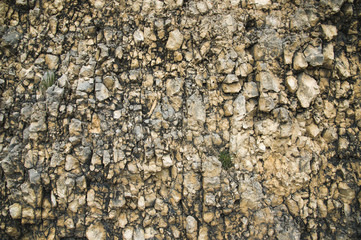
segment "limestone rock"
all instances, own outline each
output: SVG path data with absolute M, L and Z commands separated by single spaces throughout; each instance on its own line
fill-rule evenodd
M 238 122 L 242 120 L 246 115 L 246 100 L 242 93 L 240 94 L 239 94 L 237 98 L 234 100 L 233 105 L 233 115 L 232 119 L 234 122 Z
M 135 31 L 133 35 L 135 43 L 139 43 L 144 41 L 144 35 L 142 31 L 138 30 L 136 31 Z
M 297 52 L 294 57 L 293 64 L 293 68 L 296 70 L 300 70 L 304 69 L 308 67 L 308 64 L 305 58 L 303 53 L 299 52 Z
M 222 84 L 222 89 L 224 92 L 225 93 L 231 93 L 231 94 L 235 93 L 239 93 L 241 91 L 242 87 L 243 86 L 239 83 L 234 83 L 232 84 Z
M 197 220 L 192 216 L 187 216 L 186 221 L 186 229 L 187 235 L 189 238 L 193 238 L 197 237 L 197 229 L 198 231 Z
M 344 79 L 349 78 L 351 75 L 349 67 L 349 62 L 345 54 L 341 54 L 340 57 L 336 58 L 336 62 L 335 67 L 337 70 L 341 78 Z
M 224 108 L 223 106 L 225 116 L 232 116 L 233 114 L 233 103 L 232 101 L 228 101 L 224 104 Z
M 297 79 L 293 76 L 288 76 L 286 80 L 286 85 L 289 91 L 292 93 L 296 92 L 296 91 L 298 87 Z
M 97 100 L 102 101 L 108 99 L 110 96 L 109 91 L 103 83 L 96 83 L 95 87 L 95 91 Z
M 253 82 L 246 82 L 244 85 L 244 91 L 243 93 L 246 99 L 247 100 L 251 98 L 254 98 L 259 96 L 259 93 L 257 83 Z
M 305 49 L 304 53 L 306 60 L 311 66 L 322 66 L 324 61 L 324 57 L 322 51 L 322 46 L 314 47 L 311 45 L 310 45 Z
M 187 100 L 188 116 L 188 120 L 190 128 L 195 130 L 205 122 L 206 118 L 206 113 L 204 105 L 201 97 L 199 94 L 195 93 Z
M 334 57 L 334 49 L 333 44 L 329 43 L 331 44 L 329 44 L 325 47 L 324 47 L 323 51 L 324 59 L 324 65 L 329 68 L 331 68 L 333 67 Z
M 269 91 L 279 92 L 280 90 L 278 77 L 277 79 L 272 73 L 263 71 L 256 76 L 256 80 L 260 83 L 260 91 L 266 92 Z
M 97 239 L 101 240 L 105 240 L 107 235 L 104 227 L 102 223 L 98 222 L 96 223 L 94 223 L 89 226 L 86 231 L 86 236 L 88 240 Z
M 49 54 L 48 53 L 45 57 L 45 62 L 49 69 L 52 70 L 56 70 L 58 68 L 59 60 L 58 56 L 53 55 Z
M 176 78 L 174 79 L 168 79 L 166 83 L 166 91 L 168 96 L 171 97 L 174 95 L 178 94 L 182 94 L 181 93 L 183 89 L 184 80 L 181 78 Z
M 79 76 L 82 77 L 93 77 L 94 75 L 94 70 L 93 66 L 89 65 L 88 66 L 84 66 L 80 69 Z
M 262 94 L 259 99 L 259 110 L 265 112 L 270 112 L 272 110 L 276 107 L 276 104 L 272 97 L 266 94 Z
M 265 8 L 271 5 L 273 3 L 269 0 L 255 0 L 251 1 L 256 7 L 257 8 Z
M 327 25 L 323 24 L 321 25 L 324 36 L 326 40 L 330 41 L 334 39 L 337 35 L 337 30 L 336 26 L 332 25 Z
M 20 219 L 21 217 L 22 211 L 22 207 L 19 203 L 15 203 L 13 204 L 9 207 L 9 211 L 12 218 L 15 219 Z
M 326 0 L 322 0 L 320 1 L 321 5 L 322 5 L 328 8 L 333 12 L 331 13 L 335 13 L 339 12 L 343 4 L 346 0 L 334 0 L 330 1 Z
M 314 79 L 310 76 L 304 73 L 303 73 L 298 76 L 298 84 L 297 97 L 300 103 L 303 108 L 308 108 L 311 104 L 312 102 L 317 96 L 320 92 L 319 87 L 315 79 Z
M 103 8 L 105 4 L 105 1 L 103 0 L 91 0 L 90 2 L 92 6 L 99 10 Z
M 227 84 L 235 83 L 239 82 L 239 81 L 238 77 L 234 74 L 228 74 L 224 80 L 223 82 Z
M 169 33 L 169 37 L 167 42 L 166 44 L 166 48 L 170 50 L 178 50 L 181 46 L 183 42 L 184 37 L 183 36 L 181 32 L 177 29 L 176 29 Z

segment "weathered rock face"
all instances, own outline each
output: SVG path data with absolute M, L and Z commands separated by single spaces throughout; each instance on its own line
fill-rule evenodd
M 359 0 L 281 1 L 261 0 L 141 0 L 131 1 L 18 0 L 0 2 L 0 235 L 1 239 L 293 239 L 360 239 L 361 177 L 361 105 L 360 22 L 361 4 Z M 55 74 L 54 84 L 50 82 L 48 70 Z

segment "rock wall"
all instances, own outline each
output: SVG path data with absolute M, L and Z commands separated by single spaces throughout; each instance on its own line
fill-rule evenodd
M 0 91 L 1 95 L 0 112 L 0 239 L 294 239 L 359 239 L 361 235 L 361 165 L 361 94 L 360 33 L 361 1 L 354 0 L 137 0 L 53 0 L 0 0 Z M 55 73 L 55 84 L 41 88 L 44 77 L 49 70 Z M 229 155 L 233 158 L 230 168 L 222 160 Z

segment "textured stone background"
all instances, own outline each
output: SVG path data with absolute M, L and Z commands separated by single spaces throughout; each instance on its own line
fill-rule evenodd
M 361 91 L 360 36 L 361 0 L 205 0 L 201 1 L 187 0 L 64 0 L 0 0 L 0 7 L 0 210 L 0 239 L 294 239 L 361 239 L 361 165 Z M 55 71 L 56 83 L 43 93 L 39 86 L 47 70 Z M 233 167 L 224 170 L 218 156 L 224 149 L 232 155 Z

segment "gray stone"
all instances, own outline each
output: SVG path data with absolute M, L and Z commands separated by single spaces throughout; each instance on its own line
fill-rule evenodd
M 95 92 L 96 98 L 97 100 L 102 101 L 108 99 L 110 97 L 109 92 L 109 91 L 103 83 L 96 83 L 95 88 Z
M 93 91 L 94 87 L 94 79 L 92 78 L 88 79 L 90 78 L 82 78 L 78 80 L 77 91 L 79 91 L 89 93 Z
M 345 54 L 340 54 L 342 55 L 337 58 L 336 59 L 335 67 L 338 73 L 341 78 L 342 79 L 346 79 L 350 77 L 351 77 L 349 62 Z
M 16 203 L 12 204 L 9 208 L 10 216 L 14 219 L 20 219 L 22 214 L 22 207 L 19 203 Z
M 115 55 L 118 59 L 122 59 L 123 55 L 123 48 L 120 46 L 118 46 L 115 51 Z
M 238 77 L 234 74 L 228 74 L 224 80 L 223 83 L 229 84 L 234 83 L 240 82 L 239 81 Z
M 196 130 L 201 126 L 203 126 L 204 123 L 206 119 L 206 113 L 204 104 L 202 100 L 202 97 L 197 93 L 196 93 L 192 95 L 192 96 L 188 98 L 187 103 L 188 121 L 190 128 Z
M 256 82 L 246 82 L 244 85 L 244 91 L 243 93 L 246 99 L 247 100 L 251 98 L 254 98 L 259 96 L 259 94 L 258 87 Z
M 314 67 L 318 66 L 322 66 L 324 61 L 324 57 L 322 51 L 322 46 L 315 47 L 311 45 L 310 45 L 305 49 L 304 53 L 306 60 L 310 65 Z
M 16 5 L 23 6 L 27 6 L 27 0 L 16 0 Z
M 279 81 L 272 73 L 263 71 L 258 74 L 257 73 L 256 79 L 260 84 L 260 91 L 264 92 L 271 91 L 278 92 L 280 91 L 279 82 Z
M 336 13 L 339 12 L 343 4 L 346 0 L 321 0 L 320 2 L 321 6 L 324 6 L 331 10 L 332 13 Z
M 207 13 L 208 9 L 207 4 L 205 2 L 201 1 L 197 2 L 197 8 L 200 13 L 203 14 Z
M 293 15 L 292 20 L 291 18 L 290 25 L 291 29 L 296 30 L 305 30 L 309 28 L 310 26 L 309 20 L 307 14 L 303 8 L 298 8 Z
M 41 184 L 41 180 L 40 175 L 35 169 L 31 169 L 28 171 L 29 177 L 30 184 L 31 183 L 37 185 Z
M 235 67 L 236 63 L 229 58 L 229 56 L 226 57 L 220 58 L 219 58 L 216 66 L 219 73 L 232 73 Z
M 80 135 L 80 134 L 82 130 L 82 122 L 80 120 L 73 118 L 70 123 L 69 128 L 69 134 L 72 135 Z
M 232 118 L 234 122 L 237 122 L 243 120 L 246 115 L 246 100 L 243 94 L 241 94 L 243 93 L 239 94 L 237 98 L 234 100 L 233 105 L 233 116 Z
M 269 7 L 272 3 L 271 0 L 252 0 L 251 3 L 253 3 L 256 7 L 256 8 L 260 9 Z
M 104 0 L 90 0 L 91 5 L 97 9 L 101 10 L 104 6 L 106 1 Z
M 310 76 L 304 73 L 303 73 L 298 76 L 298 84 L 297 97 L 300 103 L 303 108 L 308 108 L 311 104 L 311 103 L 317 96 L 320 92 L 319 87 L 315 79 L 314 79 Z
M 15 47 L 19 42 L 22 36 L 21 34 L 13 29 L 12 29 L 8 31 L 2 36 L 3 43 L 1 43 L 5 45 L 6 46 L 11 47 Z
M 233 101 L 229 100 L 231 101 L 227 101 L 224 105 L 223 107 L 224 111 L 224 114 L 226 117 L 234 115 L 233 114 Z
M 334 48 L 333 44 L 329 43 L 331 44 L 329 44 L 325 47 L 324 47 L 323 51 L 324 59 L 324 65 L 329 68 L 333 68 L 334 56 Z
M 186 221 L 186 231 L 188 236 L 193 236 L 191 235 L 196 234 L 198 228 L 197 224 L 197 220 L 192 216 L 187 216 Z

